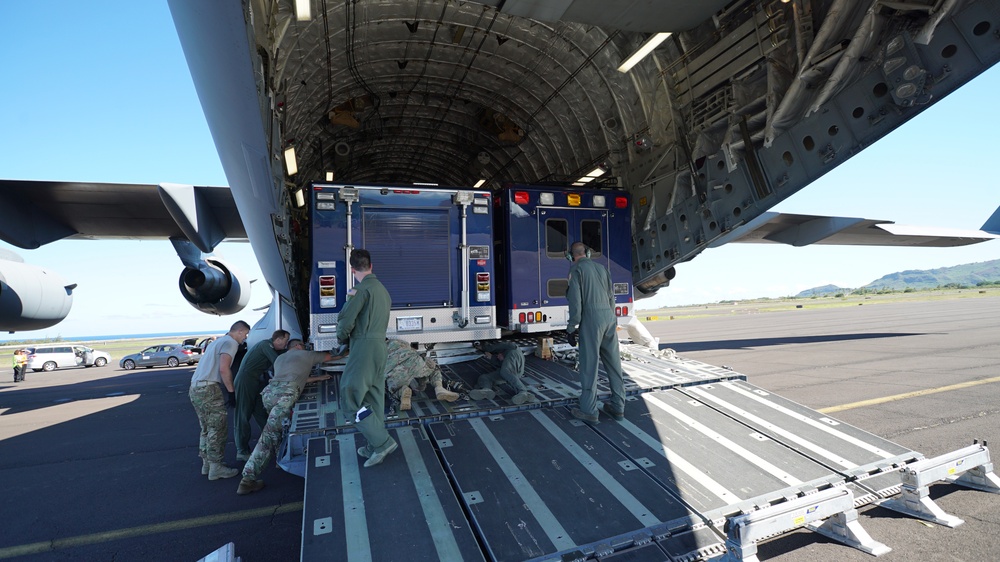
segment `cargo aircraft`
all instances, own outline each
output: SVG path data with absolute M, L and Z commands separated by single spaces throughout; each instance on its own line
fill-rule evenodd
M 507 183 L 580 185 L 626 190 L 632 202 L 633 280 L 637 299 L 668 285 L 677 266 L 708 248 L 730 242 L 823 243 L 950 246 L 993 239 L 1000 230 L 996 213 L 979 232 L 923 229 L 855 218 L 775 214 L 768 210 L 994 64 L 1000 56 L 994 1 L 699 1 L 497 0 L 474 2 L 447 0 L 317 1 L 229 0 L 214 2 L 171 0 L 169 5 L 229 186 L 220 187 L 3 181 L 3 197 L 28 202 L 29 210 L 0 225 L 0 239 L 25 250 L 69 238 L 171 238 L 183 265 L 178 288 L 190 304 L 210 314 L 231 314 L 245 306 L 251 283 L 212 252 L 221 240 L 249 240 L 273 300 L 262 330 L 280 325 L 301 334 L 307 298 L 302 263 L 308 242 L 303 225 L 310 185 L 322 181 L 368 184 L 424 182 L 495 189 Z M 73 286 L 53 273 L 9 259 L 0 259 L 0 330 L 38 329 L 58 322 L 70 311 Z
M 304 335 L 314 270 L 343 268 L 343 256 L 312 258 L 310 232 L 344 222 L 309 223 L 310 210 L 346 214 L 367 196 L 409 195 L 426 185 L 461 186 L 452 201 L 482 219 L 512 184 L 526 185 L 516 213 L 567 185 L 604 202 L 622 200 L 631 220 L 631 286 L 639 297 L 667 286 L 677 266 L 713 246 L 731 242 L 956 245 L 998 238 L 1000 211 L 979 230 L 944 232 L 856 218 L 774 214 L 768 210 L 955 90 L 1000 60 L 1000 0 L 480 0 L 169 0 L 172 17 L 229 184 L 228 188 L 168 184 L 128 185 L 6 181 L 0 194 L 18 197 L 30 212 L 0 226 L 2 239 L 25 250 L 66 238 L 167 237 L 185 266 L 178 287 L 189 303 L 211 314 L 233 313 L 245 306 L 249 282 L 211 253 L 222 239 L 248 239 L 273 298 L 258 327 L 265 335 L 278 326 Z M 750 385 L 740 373 L 632 345 L 643 360 L 626 362 L 630 404 L 608 424 L 570 414 L 582 390 L 574 368 L 532 356 L 525 359 L 538 404 L 427 400 L 398 415 L 390 429 L 402 450 L 378 467 L 360 468 L 353 413 L 340 410 L 336 383 L 310 386 L 295 406 L 282 459 L 306 474 L 301 559 L 398 559 L 399 548 L 444 560 L 602 559 L 756 561 L 756 541 L 805 526 L 877 556 L 890 550 L 860 528 L 856 509 L 875 503 L 949 527 L 963 523 L 928 498 L 928 484 L 945 480 L 1000 494 L 1000 486 L 984 442 L 932 459 Z M 481 240 L 463 259 L 487 269 L 466 272 L 485 285 L 495 282 L 487 256 L 501 253 Z M 475 381 L 482 360 L 440 364 L 449 380 Z M 320 279 L 318 297 L 341 303 L 345 290 Z M 55 278 L 50 292 L 70 296 L 72 285 Z

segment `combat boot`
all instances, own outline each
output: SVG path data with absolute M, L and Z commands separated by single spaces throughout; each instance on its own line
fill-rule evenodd
M 264 486 L 264 480 L 256 480 L 245 478 L 243 478 L 238 486 L 237 495 L 246 495 L 261 490 Z
M 374 466 L 382 462 L 387 456 L 398 448 L 398 443 L 390 438 L 390 441 L 389 445 L 385 446 L 382 451 L 375 451 L 367 461 L 362 465 L 367 468 Z
M 475 400 L 492 400 L 495 396 L 495 392 L 491 389 L 481 389 L 477 388 L 470 391 L 469 394 L 470 399 Z
M 231 468 L 220 462 L 210 462 L 209 465 L 208 479 L 213 480 L 230 478 L 237 475 L 241 472 L 235 468 Z
M 528 403 L 533 403 L 538 401 L 533 394 L 529 391 L 525 390 L 513 396 L 511 400 L 515 405 L 522 405 Z
M 402 411 L 411 410 L 411 405 L 412 389 L 408 386 L 404 386 L 401 391 L 400 406 L 400 410 Z
M 210 470 L 210 463 L 204 458 L 202 458 L 202 465 L 201 474 L 204 475 L 208 475 Z
M 436 386 L 435 389 L 435 395 L 437 400 L 451 402 L 455 401 L 459 398 L 459 394 L 454 392 L 447 389 L 442 386 Z

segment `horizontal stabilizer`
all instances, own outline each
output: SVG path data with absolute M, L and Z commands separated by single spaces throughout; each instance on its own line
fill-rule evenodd
M 709 247 L 717 247 L 727 243 L 774 243 L 801 246 L 814 244 L 934 247 L 948 247 L 968 245 L 1000 238 L 1000 209 L 981 230 L 943 228 L 900 225 L 889 221 L 847 217 L 834 217 L 766 212 L 747 223 L 734 229 L 711 243 Z

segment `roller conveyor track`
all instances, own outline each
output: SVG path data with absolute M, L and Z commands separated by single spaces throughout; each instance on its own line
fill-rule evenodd
M 924 458 L 920 454 L 749 384 L 742 375 L 731 371 L 625 346 L 632 358 L 623 365 L 632 382 L 623 423 L 602 415 L 600 424 L 585 424 L 569 414 L 579 389 L 574 372 L 559 363 L 528 357 L 525 380 L 541 403 L 514 407 L 502 389 L 494 401 L 440 403 L 425 397 L 414 401 L 414 409 L 387 422 L 401 447 L 379 466 L 364 469 L 356 451 L 364 439 L 341 422 L 319 432 L 293 422 L 291 436 L 300 435 L 300 467 L 307 474 L 302 559 L 393 560 L 404 555 L 454 560 L 613 559 L 628 552 L 628 560 L 697 560 L 721 556 L 726 550 L 726 519 L 837 487 L 851 490 L 856 508 L 899 493 L 901 468 Z M 337 420 L 333 384 L 314 392 L 332 402 L 299 402 L 295 422 L 311 419 Z M 476 361 L 446 366 L 445 377 L 471 384 L 489 365 Z

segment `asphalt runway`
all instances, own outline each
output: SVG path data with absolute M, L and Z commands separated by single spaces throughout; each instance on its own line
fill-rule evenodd
M 300 546 L 302 480 L 271 467 L 263 475 L 268 487 L 245 498 L 235 495 L 238 478 L 210 482 L 201 475 L 197 449 L 198 423 L 186 394 L 192 368 L 123 370 L 113 366 L 28 374 L 27 383 L 0 382 L 0 480 L 3 491 L 0 507 L 0 559 L 34 560 L 157 561 L 197 560 L 230 541 L 246 562 L 298 560 Z M 816 409 L 839 408 L 831 416 L 916 450 L 929 457 L 959 449 L 977 439 L 1000 443 L 1000 297 L 820 309 L 714 317 L 646 323 L 651 332 L 682 356 L 732 368 L 747 375 L 751 383 Z M 931 488 L 931 496 L 945 511 L 966 521 L 955 529 L 920 522 L 876 506 L 862 510 L 859 520 L 872 537 L 894 549 L 879 561 L 996 561 L 1000 552 L 1000 496 L 939 483 Z M 759 545 L 760 560 L 826 562 L 875 560 L 870 556 L 804 530 Z M 235 465 L 235 450 L 230 442 L 226 459 Z M 406 559 L 422 559 L 417 553 L 407 553 Z

